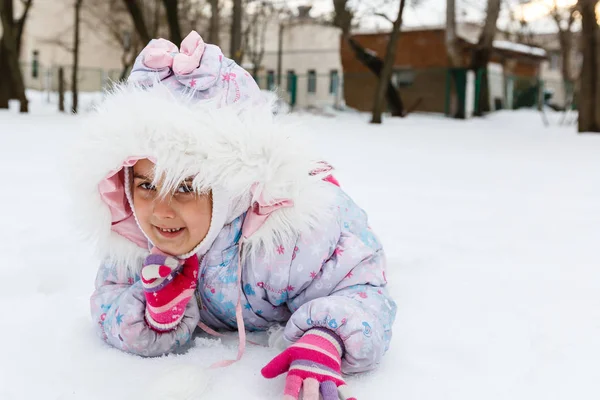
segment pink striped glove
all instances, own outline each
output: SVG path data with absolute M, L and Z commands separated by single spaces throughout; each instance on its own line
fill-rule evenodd
M 337 335 L 328 329 L 315 328 L 306 332 L 299 340 L 276 357 L 260 371 L 265 378 L 271 379 L 288 371 L 284 392 L 284 400 L 297 400 L 302 386 L 304 390 L 303 400 L 319 400 L 319 392 L 324 400 L 356 400 L 356 398 L 349 395 L 347 387 L 341 373 L 341 358 L 343 354 L 343 343 Z
M 175 329 L 183 318 L 186 307 L 194 293 L 197 283 L 199 264 L 197 254 L 189 258 L 182 265 L 180 260 L 174 257 L 163 254 L 151 254 L 146 258 L 141 271 L 141 279 L 146 300 L 146 307 L 145 318 L 149 327 L 158 332 L 165 332 Z

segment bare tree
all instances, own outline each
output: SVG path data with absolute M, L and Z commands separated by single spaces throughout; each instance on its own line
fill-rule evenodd
M 33 2 L 33 0 L 21 0 L 21 3 L 23 10 L 21 17 L 18 18 L 15 23 L 16 35 L 16 44 L 17 52 L 20 56 L 21 51 L 21 47 L 23 34 L 25 27 L 25 23 L 27 19 L 30 10 Z
M 207 13 L 207 8 L 205 0 L 180 0 L 178 13 L 179 15 L 179 24 L 182 38 L 184 38 L 193 30 L 203 33 L 205 38 L 208 38 L 208 33 L 204 34 L 209 27 L 210 19 Z
M 483 72 L 481 86 L 479 97 L 478 106 L 474 111 L 474 115 L 481 116 L 486 112 L 490 110 L 489 91 L 487 68 L 493 49 L 493 43 L 497 29 L 497 21 L 499 16 L 501 4 L 501 0 L 488 0 L 487 3 L 486 17 L 484 25 L 477 44 L 473 52 L 471 62 L 470 68 L 476 71 L 481 69 Z
M 406 2 L 406 0 L 400 0 L 398 14 L 394 22 L 387 45 L 386 53 L 384 58 L 382 71 L 380 76 L 375 94 L 371 123 L 381 124 L 382 120 L 381 118 L 385 102 L 385 95 L 387 90 L 387 86 L 390 82 L 395 58 L 398 40 L 400 36 L 400 30 L 402 23 L 402 17 Z
M 87 1 L 82 8 L 82 23 L 93 29 L 94 33 L 109 46 L 121 49 L 121 59 L 122 69 L 119 80 L 124 80 L 135 59 L 141 48 L 141 43 L 137 34 L 135 34 L 131 19 L 125 6 L 122 2 L 115 2 L 113 5 L 102 2 L 91 2 Z M 147 11 L 151 16 L 154 12 L 154 8 Z
M 249 17 L 243 36 L 244 40 L 243 55 L 247 55 L 250 61 L 253 65 L 253 76 L 256 78 L 260 69 L 265 52 L 266 34 L 270 21 L 276 17 L 280 10 L 274 8 L 272 3 L 265 1 L 261 1 L 254 4 L 256 5 Z
M 209 43 L 213 44 L 218 46 L 220 41 L 220 4 L 219 0 L 207 0 L 209 1 L 211 13 L 209 25 L 208 39 Z
M 451 68 L 464 67 L 463 59 L 458 39 L 456 20 L 456 0 L 447 0 L 446 5 L 446 25 L 445 40 L 449 63 Z M 460 84 L 456 70 L 451 70 L 451 74 L 456 90 L 456 102 L 457 106 L 454 115 L 455 118 L 464 119 L 466 115 L 464 102 L 465 102 L 464 96 L 458 96 L 458 94 L 463 92 L 459 88 Z
M 203 13 L 204 3 L 198 0 L 154 0 L 150 1 L 130 0 L 122 0 L 133 24 L 136 32 L 143 46 L 149 43 L 151 39 L 159 37 L 168 37 L 170 41 L 179 46 L 183 39 L 182 28 L 188 31 L 194 29 L 198 30 L 198 25 L 205 19 Z
M 356 40 L 351 36 L 351 32 L 355 12 L 348 7 L 348 0 L 333 0 L 334 11 L 333 18 L 333 25 L 339 28 L 342 32 L 342 39 L 347 42 L 350 47 L 353 51 L 356 58 L 358 60 L 376 76 L 380 77 L 383 67 L 383 60 L 376 54 L 372 51 L 369 51 L 365 48 Z M 398 92 L 390 80 L 387 84 L 386 95 L 386 100 L 392 116 L 404 116 L 404 106 Z
M 448 55 L 451 66 L 456 67 L 461 66 L 462 62 L 458 40 L 456 21 L 456 0 L 446 0 L 446 31 L 445 42 Z
M 72 113 L 76 114 L 78 111 L 78 83 L 79 61 L 80 32 L 81 11 L 82 1 L 84 0 L 75 0 L 74 7 L 74 17 L 73 40 L 73 60 L 71 84 L 72 94 Z
M 558 30 L 558 36 L 560 47 L 562 62 L 562 66 L 561 70 L 564 84 L 565 94 L 566 99 L 569 95 L 569 88 L 572 88 L 574 79 L 573 58 L 575 44 L 573 30 L 574 25 L 577 19 L 577 5 L 564 8 L 559 7 L 557 0 L 554 0 L 554 4 L 551 10 L 550 14 L 555 22 Z
M 24 10 L 20 18 L 16 20 L 14 18 L 14 9 L 12 0 L 0 0 L 0 16 L 2 27 L 2 37 L 0 40 L 0 73 L 3 78 L 0 82 L 0 108 L 8 108 L 8 102 L 11 97 L 16 97 L 20 102 L 20 112 L 28 112 L 28 101 L 25 92 L 25 87 L 22 73 L 19 64 L 19 57 L 20 53 L 22 36 L 29 11 L 32 4 L 32 0 L 22 0 Z
M 578 132 L 595 132 L 600 133 L 600 27 L 596 17 L 595 10 L 598 0 L 578 0 L 578 9 L 582 17 L 582 28 L 581 47 L 583 55 L 583 61 L 580 79 L 580 90 L 579 111 Z
M 133 23 L 135 27 L 137 33 L 141 41 L 146 44 L 151 40 L 151 37 L 147 27 L 146 21 L 144 17 L 144 14 L 137 0 L 123 0 L 126 7 L 131 17 Z
M 143 11 L 150 11 L 144 14 L 146 20 L 152 17 L 150 23 L 152 28 L 150 32 L 152 38 L 157 38 L 161 29 L 161 23 L 164 19 L 162 13 L 164 10 L 159 0 L 153 0 L 153 4 L 151 9 L 147 10 L 145 6 Z M 137 35 L 145 46 L 149 41 L 143 40 L 141 36 Z
M 166 11 L 167 18 L 170 34 L 170 40 L 174 43 L 178 45 L 182 42 L 182 36 L 180 27 L 179 23 L 179 19 L 178 10 L 179 4 L 178 0 L 163 0 L 163 4 Z
M 505 0 L 506 6 L 507 6 L 508 16 L 506 20 L 506 25 L 502 32 L 501 32 L 506 40 L 531 45 L 535 45 L 534 35 L 535 33 L 533 28 L 523 11 L 523 5 L 531 0 Z
M 230 56 L 236 63 L 240 64 L 242 60 L 242 17 L 243 9 L 242 4 L 242 0 L 233 0 L 232 18 L 231 22 L 230 49 Z

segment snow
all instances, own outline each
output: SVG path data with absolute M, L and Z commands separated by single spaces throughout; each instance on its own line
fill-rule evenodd
M 494 48 L 499 49 L 507 50 L 511 51 L 525 54 L 529 54 L 541 57 L 546 57 L 547 54 L 545 50 L 541 48 L 513 42 L 500 40 L 494 40 L 493 43 Z
M 307 139 L 316 140 L 320 150 L 338 169 L 337 177 L 345 188 L 370 215 L 371 224 L 384 243 L 388 253 L 390 290 L 399 306 L 391 348 L 377 371 L 347 379 L 358 399 L 560 399 L 596 399 L 600 394 L 600 190 L 600 136 L 575 134 L 575 126 L 557 127 L 558 114 L 551 114 L 552 127 L 544 129 L 540 115 L 534 111 L 500 112 L 483 119 L 459 122 L 432 115 L 412 115 L 405 119 L 386 119 L 382 126 L 368 125 L 365 114 L 346 112 L 327 117 L 302 114 L 289 117 L 307 125 Z M 57 115 L 42 97 L 32 100 L 32 115 L 0 111 L 0 167 L 4 174 L 0 220 L 5 226 L 0 238 L 3 313 L 0 322 L 0 340 L 4 344 L 0 365 L 0 399 L 205 399 L 270 399 L 282 397 L 284 378 L 269 381 L 262 378 L 258 370 L 278 353 L 275 349 L 249 345 L 243 360 L 224 370 L 205 370 L 215 361 L 236 356 L 236 334 L 221 341 L 201 335 L 188 353 L 153 359 L 138 358 L 112 349 L 95 336 L 88 305 L 97 264 L 90 248 L 73 235 L 66 221 L 71 205 L 63 186 L 65 172 L 62 168 L 66 144 L 77 135 L 77 116 Z M 197 390 L 197 396 L 185 396 L 183 392 Z

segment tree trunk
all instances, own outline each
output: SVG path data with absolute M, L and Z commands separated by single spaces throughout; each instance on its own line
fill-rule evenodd
M 163 4 L 166 11 L 167 19 L 170 35 L 170 40 L 174 43 L 179 46 L 182 41 L 181 29 L 180 29 L 178 13 L 178 0 L 163 0 Z
M 341 29 L 342 33 L 342 37 L 349 45 L 352 49 L 357 59 L 374 74 L 379 78 L 383 68 L 383 60 L 376 56 L 368 52 L 356 41 L 350 35 L 350 30 L 352 25 L 353 13 L 347 6 L 348 0 L 333 0 L 334 12 L 334 18 L 333 25 Z M 400 96 L 398 92 L 391 82 L 387 82 L 386 99 L 392 116 L 404 116 L 404 107 Z
M 0 76 L 4 77 L 0 81 L 0 109 L 9 109 L 10 91 L 10 84 L 12 80 L 9 73 L 7 63 L 6 65 L 5 51 L 3 48 L 3 40 L 0 39 Z
M 21 70 L 19 64 L 19 60 L 17 50 L 17 45 L 15 33 L 15 25 L 14 21 L 12 0 L 0 0 L 0 16 L 2 24 L 3 34 L 1 39 L 2 43 L 2 56 L 8 75 L 8 89 L 11 94 L 14 93 L 20 102 L 20 112 L 24 113 L 28 112 L 28 101 L 25 92 L 25 87 Z M 7 77 L 3 76 L 3 80 Z
M 497 22 L 500 12 L 501 0 L 488 0 L 487 7 L 486 20 L 477 45 L 473 53 L 471 64 L 471 68 L 475 71 L 482 69 L 483 71 L 481 85 L 481 89 L 479 95 L 478 107 L 474 110 L 474 115 L 481 116 L 490 109 L 487 67 L 490 60 L 493 49 L 493 43 L 497 28 Z
M 152 19 L 153 17 L 151 28 L 152 26 L 152 30 L 150 33 L 152 38 L 156 38 L 158 36 L 161 18 L 161 11 L 162 7 L 160 3 L 160 0 L 154 0 L 153 2 L 153 6 L 152 10 L 153 12 Z M 143 41 L 143 42 L 145 46 L 148 42 Z
M 380 79 L 383 67 L 383 60 L 376 56 L 368 52 L 357 42 L 353 38 L 349 37 L 346 39 L 353 50 L 357 59 Z M 396 117 L 400 117 L 404 116 L 404 105 L 398 92 L 392 83 L 388 79 L 386 94 L 386 100 L 392 116 Z
M 282 67 L 283 45 L 283 35 L 285 27 L 284 23 L 280 21 L 279 24 L 278 35 L 278 39 L 277 62 L 277 74 L 276 81 L 278 87 L 281 87 L 282 77 Z
M 397 44 L 400 36 L 400 30 L 402 23 L 402 17 L 405 5 L 405 0 L 400 0 L 397 18 L 394 22 L 390 37 L 388 42 L 382 70 L 378 83 L 375 96 L 371 123 L 381 124 L 383 109 L 386 104 L 384 100 L 391 77 L 395 60 Z
M 460 50 L 458 46 L 458 40 L 456 28 L 456 11 L 455 0 L 447 0 L 446 13 L 446 32 L 445 38 L 446 48 L 450 64 L 453 67 L 458 67 L 462 65 Z
M 24 4 L 24 10 L 22 15 L 17 22 L 15 27 L 16 31 L 15 35 L 16 43 L 16 49 L 17 53 L 20 57 L 22 38 L 25 27 L 25 23 L 27 19 L 28 14 L 32 4 L 32 0 L 27 0 Z
M 209 0 L 211 12 L 211 15 L 209 23 L 209 30 L 208 39 L 209 43 L 219 46 L 220 26 L 220 17 L 219 0 Z
M 73 48 L 73 57 L 72 76 L 71 80 L 72 98 L 72 113 L 75 114 L 78 112 L 78 81 L 79 59 L 80 33 L 80 16 L 82 1 L 84 0 L 75 0 L 74 9 L 74 25 Z
M 62 66 L 58 68 L 58 87 L 59 105 L 59 109 L 60 113 L 65 111 L 64 102 L 64 70 Z
M 572 55 L 574 54 L 572 26 L 576 21 L 576 6 L 569 8 L 569 17 L 565 20 L 563 15 L 556 1 L 555 2 L 551 14 L 556 24 L 558 31 L 558 37 L 562 61 L 562 66 L 561 70 L 563 82 L 564 97 L 566 102 L 565 106 L 568 106 L 572 97 L 569 89 L 573 90 L 573 79 L 574 79 L 572 67 L 573 58 Z M 566 22 L 566 28 L 564 24 L 562 24 Z
M 463 62 L 459 46 L 456 25 L 456 4 L 455 0 L 447 0 L 446 9 L 446 34 L 445 38 L 447 54 L 450 67 L 455 68 L 463 66 Z M 461 81 L 456 73 L 452 73 L 450 74 L 455 90 L 452 96 L 456 101 L 457 108 L 452 116 L 458 119 L 465 119 L 466 114 L 464 99 L 457 95 L 461 90 L 459 87 Z
M 580 80 L 581 94 L 579 104 L 579 111 L 578 132 L 600 132 L 600 28 L 597 22 L 595 12 L 595 7 L 598 0 L 579 0 L 578 4 L 580 12 L 582 16 L 582 33 L 581 42 L 582 46 L 583 62 Z
M 242 47 L 241 49 L 242 41 L 242 0 L 233 0 L 233 8 L 231 28 L 230 49 L 230 53 L 231 57 L 236 63 L 241 64 L 242 58 Z
M 147 28 L 142 10 L 138 4 L 137 0 L 123 0 L 131 17 L 137 33 L 140 39 L 144 44 L 144 45 L 148 44 L 151 39 L 150 35 Z
M 562 67 L 561 69 L 563 81 L 563 92 L 565 100 L 565 107 L 572 103 L 571 98 L 572 99 L 574 88 L 573 84 L 574 80 L 572 65 L 573 59 L 573 36 L 570 25 L 568 31 L 559 31 L 559 38 L 562 61 Z

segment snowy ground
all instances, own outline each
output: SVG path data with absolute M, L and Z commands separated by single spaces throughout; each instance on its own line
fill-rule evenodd
M 575 135 L 574 128 L 544 128 L 537 112 L 498 113 L 486 119 L 467 122 L 451 121 L 435 116 L 415 115 L 376 127 L 366 124 L 366 115 L 349 113 L 334 117 L 294 116 L 309 127 L 308 133 L 337 168 L 342 185 L 369 212 L 373 228 L 378 232 L 388 251 L 390 288 L 399 306 L 392 346 L 378 371 L 348 380 L 359 399 L 439 400 L 522 399 L 598 399 L 600 389 L 600 137 Z M 236 353 L 235 336 L 223 343 L 210 339 L 197 339 L 196 347 L 184 355 L 153 359 L 136 358 L 107 347 L 95 336 L 87 307 L 97 264 L 89 248 L 71 234 L 65 221 L 71 205 L 62 186 L 61 168 L 65 146 L 76 134 L 77 117 L 57 115 L 39 99 L 31 116 L 0 112 L 0 168 L 4 176 L 0 217 L 6 229 L 0 235 L 0 274 L 4 281 L 0 295 L 3 310 L 0 320 L 0 399 L 148 399 L 147 390 L 172 368 L 185 364 L 172 381 L 174 386 L 187 384 L 186 379 L 210 380 L 203 399 L 276 399 L 282 392 L 284 380 L 266 381 L 258 371 L 276 352 L 251 345 L 242 361 L 225 370 L 206 372 L 200 368 Z

